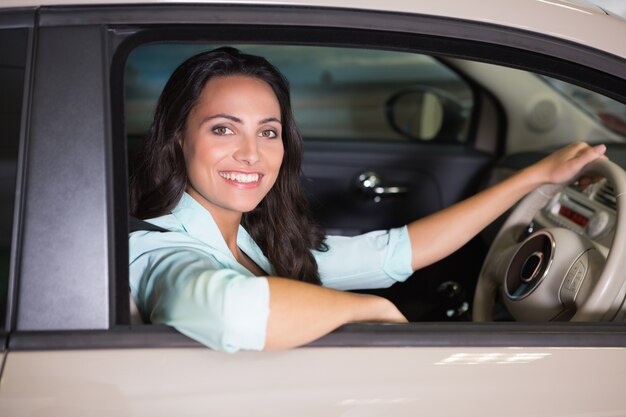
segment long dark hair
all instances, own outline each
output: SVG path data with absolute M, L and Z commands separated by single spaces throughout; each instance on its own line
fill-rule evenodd
M 170 212 L 180 199 L 187 185 L 186 166 L 178 139 L 183 133 L 188 115 L 195 105 L 209 79 L 216 76 L 243 75 L 257 78 L 270 85 L 280 103 L 284 156 L 276 183 L 256 208 L 242 216 L 242 224 L 264 252 L 273 266 L 277 275 L 312 283 L 321 284 L 317 264 L 311 253 L 311 249 L 324 250 L 324 231 L 312 220 L 307 202 L 302 192 L 299 179 L 303 154 L 303 143 L 292 113 L 288 82 L 282 74 L 264 58 L 243 53 L 233 48 L 220 48 L 193 56 L 181 64 L 170 77 L 158 101 L 152 126 L 148 135 L 137 155 L 130 181 L 130 210 L 132 215 L 142 219 L 160 216 Z

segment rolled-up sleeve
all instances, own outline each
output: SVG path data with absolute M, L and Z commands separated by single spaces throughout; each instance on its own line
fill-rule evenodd
M 131 280 L 131 286 L 142 314 L 153 323 L 165 324 L 174 327 L 182 333 L 216 350 L 234 352 L 241 349 L 262 350 L 265 344 L 267 322 L 269 314 L 269 286 L 266 278 L 246 276 L 232 269 L 217 269 L 215 263 L 204 253 L 180 248 L 170 249 L 155 249 L 143 254 L 130 264 L 131 277 L 139 275 L 140 279 Z
M 381 231 L 376 231 L 354 237 L 330 236 L 326 239 L 328 251 L 315 251 L 314 255 L 318 265 L 323 284 L 328 287 L 343 290 L 381 288 L 387 287 L 397 282 L 406 280 L 413 272 L 411 265 L 412 252 L 408 231 L 405 225 L 404 227 Z

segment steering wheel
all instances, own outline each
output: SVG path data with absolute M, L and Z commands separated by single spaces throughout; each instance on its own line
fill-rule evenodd
M 615 215 L 614 236 L 608 252 L 585 235 L 563 227 L 549 227 L 537 230 L 520 242 L 515 238 L 522 236 L 540 210 L 558 199 L 565 185 L 544 185 L 527 195 L 513 210 L 494 239 L 484 262 L 478 279 L 473 306 L 473 321 L 492 321 L 496 291 L 501 288 L 504 305 L 517 321 L 548 321 L 552 320 L 597 321 L 614 319 L 626 296 L 626 196 L 626 174 L 623 169 L 614 163 L 605 159 L 597 159 L 582 169 L 577 178 L 588 176 L 602 176 L 612 185 L 615 194 L 617 206 Z

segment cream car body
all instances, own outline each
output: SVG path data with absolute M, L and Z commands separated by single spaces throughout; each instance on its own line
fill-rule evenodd
M 96 415 L 133 416 L 211 415 L 216 416 L 415 416 L 626 416 L 626 401 L 621 388 L 626 370 L 626 329 L 622 323 L 586 323 L 566 328 L 542 324 L 507 327 L 483 323 L 415 323 L 404 326 L 366 325 L 343 328 L 308 346 L 281 352 L 242 352 L 230 355 L 195 346 L 173 331 L 154 330 L 148 325 L 126 326 L 115 323 L 110 300 L 115 287 L 108 278 L 116 273 L 112 243 L 95 242 L 91 252 L 80 252 L 80 256 L 92 256 L 89 268 L 101 272 L 85 290 L 76 289 L 82 276 L 52 264 L 41 286 L 66 285 L 68 298 L 26 303 L 38 280 L 14 278 L 12 307 L 0 383 L 0 416 L 73 416 Z M 54 30 L 56 17 L 72 28 L 97 23 L 98 15 L 89 15 L 90 8 L 133 5 L 132 13 L 115 15 L 112 25 L 127 28 L 143 23 L 141 12 L 162 2 L 175 14 L 177 6 L 216 5 L 236 10 L 236 5 L 279 7 L 305 16 L 312 10 L 320 10 L 332 17 L 331 11 L 375 11 L 380 19 L 388 12 L 409 29 L 413 15 L 445 17 L 454 21 L 487 24 L 495 34 L 502 26 L 521 31 L 515 47 L 533 50 L 533 33 L 598 50 L 597 60 L 626 59 L 626 22 L 603 12 L 600 8 L 580 1 L 553 0 L 501 1 L 345 0 L 340 5 L 330 0 L 287 1 L 171 2 L 143 1 L 3 0 L 0 12 L 41 7 L 40 27 Z M 458 63 L 492 89 L 510 112 L 520 116 L 507 124 L 508 151 L 535 150 L 542 146 L 540 139 L 553 140 L 575 136 L 589 140 L 624 141 L 590 116 L 569 124 L 567 115 L 580 110 L 557 94 L 534 88 L 537 79 L 528 77 L 527 97 L 521 100 L 505 81 L 490 77 L 487 63 Z M 555 127 L 542 136 L 534 132 L 535 143 L 526 140 L 532 125 L 533 104 L 546 101 L 556 106 Z M 200 14 L 150 18 L 149 24 L 201 24 L 210 14 L 200 8 Z M 45 273 L 40 267 L 29 268 L 25 261 L 35 254 L 25 246 L 20 271 L 31 276 Z M 626 63 L 621 66 L 605 64 L 602 71 L 623 81 L 626 77 Z M 24 197 L 17 204 L 28 227 L 35 227 L 26 218 L 35 199 Z M 106 218 L 111 228 L 114 208 L 104 205 L 91 216 Z M 60 303 L 70 307 L 76 301 L 81 317 L 68 307 L 68 314 L 54 317 Z M 91 128 L 109 133 L 108 116 L 92 123 Z M 34 82 L 27 93 L 41 102 L 47 98 Z M 233 19 L 242 24 L 254 24 L 254 11 Z M 30 238 L 33 231 L 15 232 L 15 242 Z M 109 164 L 101 161 L 102 176 L 112 180 Z M 342 27 L 342 21 L 329 18 L 323 26 Z M 97 189 L 105 195 L 104 179 Z M 587 56 L 583 65 L 595 63 Z M 54 253 L 41 253 L 53 260 Z M 73 285 L 64 278 L 73 275 Z M 116 340 L 116 331 L 126 336 Z M 101 87 L 110 88 L 106 79 Z

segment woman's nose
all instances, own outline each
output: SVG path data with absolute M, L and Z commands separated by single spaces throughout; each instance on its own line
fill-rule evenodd
M 253 165 L 259 161 L 258 142 L 255 136 L 251 137 L 247 136 L 240 141 L 238 146 L 233 155 L 236 160 L 247 165 Z

